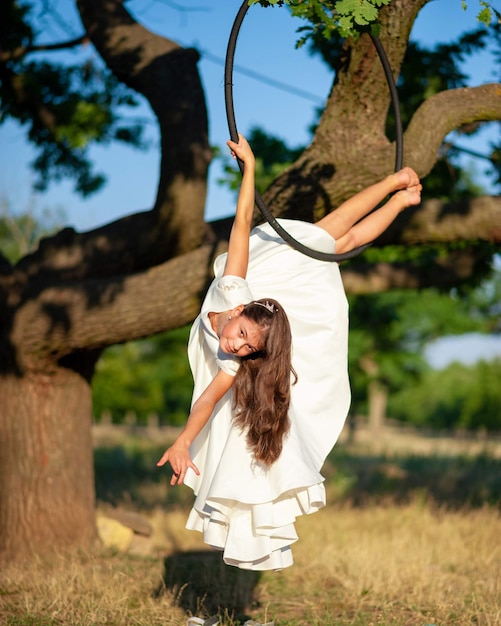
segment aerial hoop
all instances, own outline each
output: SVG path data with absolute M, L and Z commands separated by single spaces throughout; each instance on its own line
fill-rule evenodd
M 232 27 L 227 48 L 225 64 L 225 97 L 226 113 L 231 140 L 238 143 L 238 133 L 236 124 L 233 100 L 233 70 L 234 58 L 237 40 L 241 25 L 249 8 L 248 0 L 243 0 Z M 263 216 L 276 232 L 290 245 L 297 250 L 310 257 L 324 261 L 340 262 L 354 257 L 367 248 L 370 244 L 362 246 L 343 254 L 331 254 L 312 249 L 293 238 L 280 224 L 271 212 L 256 188 L 255 193 L 255 202 Z M 395 171 L 402 169 L 403 155 L 403 136 L 398 94 L 393 74 L 385 51 L 378 37 L 370 35 L 375 47 L 383 68 L 390 93 L 392 106 L 395 118 L 396 145 L 395 166 Z M 243 168 L 242 163 L 237 159 L 241 172 Z

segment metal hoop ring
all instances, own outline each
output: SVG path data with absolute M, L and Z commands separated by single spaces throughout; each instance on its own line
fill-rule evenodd
M 233 68 L 236 45 L 240 28 L 249 8 L 248 0 L 244 0 L 233 23 L 228 43 L 225 64 L 225 75 L 224 80 L 226 113 L 231 140 L 238 143 L 238 134 L 235 117 L 233 98 Z M 272 227 L 287 243 L 300 252 L 313 258 L 324 261 L 338 262 L 353 258 L 367 248 L 370 244 L 362 246 L 343 254 L 331 254 L 312 249 L 293 238 L 280 224 L 271 212 L 256 188 L 255 193 L 255 202 L 263 216 Z M 398 94 L 393 74 L 385 51 L 378 37 L 370 35 L 382 64 L 390 93 L 396 128 L 396 143 L 395 171 L 401 169 L 403 160 L 403 136 Z M 238 161 L 241 172 L 243 165 Z

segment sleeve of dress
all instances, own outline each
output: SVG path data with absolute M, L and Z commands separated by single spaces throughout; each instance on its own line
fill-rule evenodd
M 230 310 L 241 304 L 246 304 L 253 300 L 248 283 L 245 279 L 237 276 L 226 275 L 214 280 L 213 288 L 210 305 L 212 311 L 218 312 Z
M 214 356 L 217 367 L 222 370 L 231 375 L 235 375 L 239 367 L 240 361 L 233 355 L 222 352 L 219 348 L 219 341 L 211 329 L 208 317 L 209 312 L 218 312 L 229 311 L 241 304 L 246 304 L 253 300 L 247 281 L 241 277 L 228 275 L 215 278 L 202 305 L 201 318 L 207 346 Z

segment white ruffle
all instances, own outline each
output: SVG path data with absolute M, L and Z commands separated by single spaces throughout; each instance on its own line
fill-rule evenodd
M 257 504 L 248 504 L 234 500 L 224 500 L 209 498 L 200 510 L 194 507 L 189 516 L 186 527 L 203 533 L 205 542 L 214 548 L 223 551 L 223 558 L 226 564 L 236 566 L 242 569 L 264 570 L 271 569 L 277 570 L 291 565 L 293 561 L 290 547 L 298 538 L 294 524 L 298 516 L 316 512 L 325 505 L 325 491 L 322 483 L 305 488 L 299 489 L 292 493 L 282 494 L 276 501 Z

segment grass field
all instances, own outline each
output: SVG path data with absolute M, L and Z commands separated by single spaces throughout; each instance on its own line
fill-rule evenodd
M 187 488 L 169 489 L 166 474 L 153 465 L 167 442 L 145 430 L 135 437 L 115 431 L 96 433 L 96 480 L 100 511 L 107 512 L 111 506 L 141 513 L 154 530 L 150 538 L 133 544 L 127 553 L 98 547 L 93 554 L 65 555 L 48 562 L 34 561 L 28 569 L 15 567 L 0 572 L 0 624 L 8 626 L 183 625 L 188 615 L 208 616 L 219 613 L 221 625 L 236 626 L 251 617 L 261 622 L 275 620 L 276 626 L 323 625 L 386 626 L 464 625 L 501 626 L 501 444 L 489 438 L 475 440 L 427 437 L 397 430 L 388 431 L 375 449 L 366 433 L 360 432 L 353 442 L 341 442 L 324 466 L 329 505 L 318 513 L 297 520 L 299 540 L 293 547 L 295 565 L 281 572 L 252 573 L 222 565 L 220 554 L 206 549 L 198 534 L 183 529 L 193 495 Z

